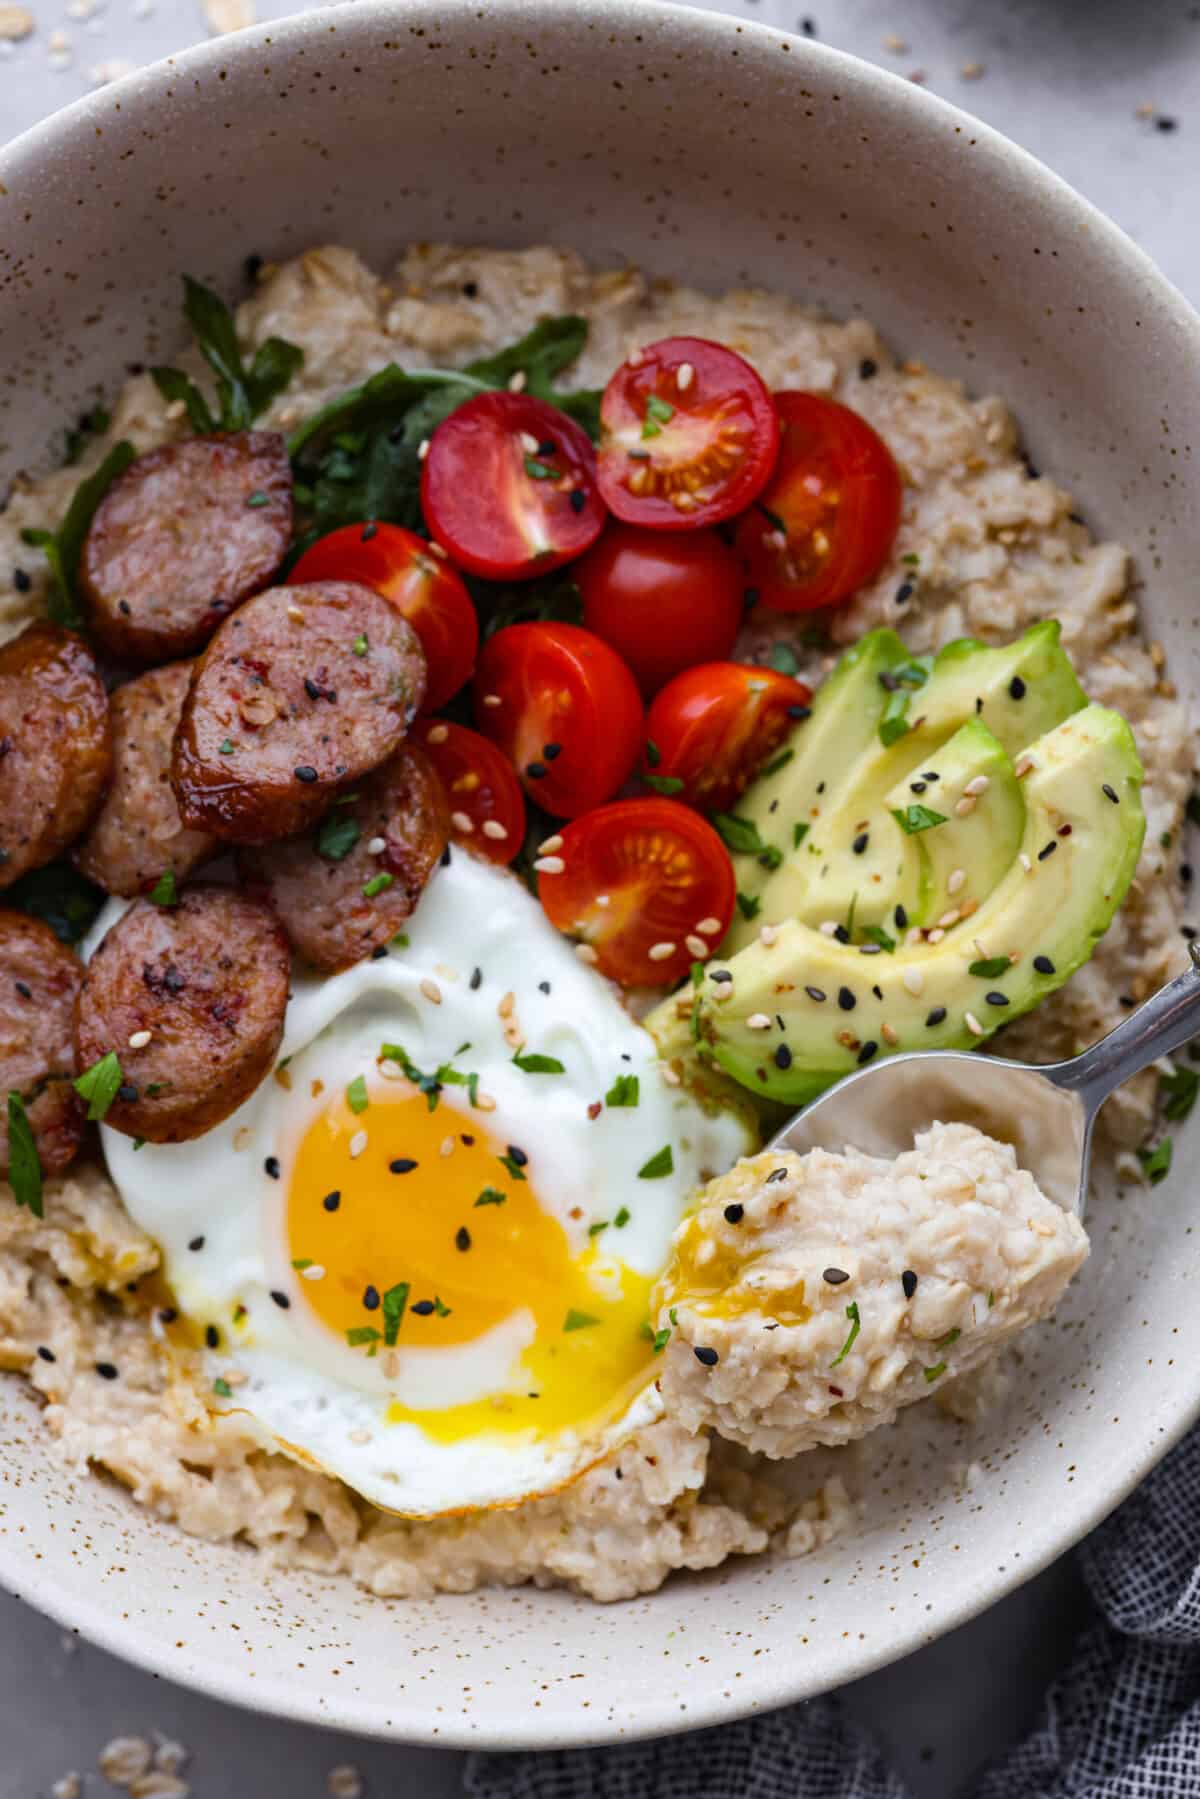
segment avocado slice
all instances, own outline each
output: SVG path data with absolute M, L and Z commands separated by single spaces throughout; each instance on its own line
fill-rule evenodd
M 923 916 L 924 859 L 893 825 L 891 791 L 907 778 L 915 805 L 939 782 L 938 753 L 962 726 L 977 718 L 1010 756 L 1086 705 L 1086 698 L 1060 642 L 1058 621 L 1045 621 L 999 649 L 966 638 L 949 644 L 934 658 L 913 658 L 891 630 L 871 632 L 840 663 L 815 696 L 810 718 L 795 725 L 787 744 L 742 798 L 736 818 L 716 821 L 731 847 L 742 908 L 723 945 L 728 954 L 752 942 L 761 925 L 790 919 L 849 928 L 851 899 L 855 930 L 890 930 L 895 916 Z
M 646 1019 L 665 1055 L 680 1054 L 681 1039 L 754 1093 L 795 1108 L 838 1079 L 882 1054 L 921 1048 L 971 1048 L 1046 997 L 1087 960 L 1124 897 L 1136 867 L 1145 827 L 1140 798 L 1142 772 L 1131 730 L 1118 713 L 1090 704 L 1029 745 L 1019 759 L 1023 828 L 1016 856 L 971 916 L 886 949 L 876 943 L 846 944 L 794 918 L 783 921 L 734 956 L 706 965 L 687 1021 L 679 1018 L 681 994 Z M 943 822 L 912 833 L 917 838 L 944 832 L 936 866 L 969 866 L 975 811 L 960 814 L 952 804 Z
M 937 754 L 937 781 L 927 784 L 922 803 L 913 804 L 909 781 L 903 779 L 884 798 L 898 834 L 915 847 L 920 867 L 919 894 L 905 912 L 892 918 L 888 929 L 903 937 L 904 927 L 935 926 L 951 911 L 969 917 L 996 886 L 1019 853 L 1025 826 L 1025 803 L 1013 762 L 991 730 L 974 718 L 952 736 Z M 972 795 L 975 805 L 961 816 L 954 809 L 959 797 Z M 943 826 L 913 830 L 927 817 L 946 819 Z

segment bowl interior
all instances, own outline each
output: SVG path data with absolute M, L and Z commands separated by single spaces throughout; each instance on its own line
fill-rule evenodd
M 178 275 L 186 270 L 235 294 L 247 253 L 278 259 L 319 241 L 345 241 L 384 265 L 406 239 L 567 243 L 602 263 L 629 259 L 713 289 L 744 282 L 792 291 L 839 315 L 865 312 L 903 352 L 1013 402 L 1035 460 L 1073 490 L 1091 523 L 1135 549 L 1149 633 L 1164 640 L 1183 691 L 1196 689 L 1195 581 L 1200 527 L 1184 496 L 1200 414 L 1200 323 L 1124 238 L 1025 156 L 954 110 L 867 66 L 751 25 L 665 6 L 564 0 L 390 5 L 370 1 L 217 42 L 117 84 L 25 137 L 0 160 L 0 483 L 45 455 L 65 419 L 179 342 Z M 417 1604 L 375 1600 L 343 1583 L 268 1571 L 253 1554 L 189 1541 L 102 1479 L 63 1474 L 20 1382 L 0 1382 L 0 1579 L 119 1652 L 236 1701 L 409 1740 L 506 1746 L 611 1739 L 716 1721 L 835 1685 L 959 1622 L 1061 1551 L 1112 1506 L 1193 1416 L 1200 1398 L 1200 1312 L 1187 1298 L 1200 1272 L 1200 1239 L 1187 1233 L 1186 1153 L 1170 1182 L 1095 1211 L 1093 1261 L 1062 1316 L 1030 1345 L 1013 1399 L 967 1447 L 948 1425 L 910 1416 L 871 1477 L 862 1532 L 805 1561 L 736 1564 L 607 1610 L 558 1592 L 493 1591 Z M 972 1491 L 960 1490 L 953 1468 L 970 1454 L 983 1470 Z

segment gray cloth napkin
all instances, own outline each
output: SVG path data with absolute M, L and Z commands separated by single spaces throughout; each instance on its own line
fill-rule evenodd
M 981 1777 L 972 1799 L 1200 1799 L 1200 1432 L 1197 1428 L 1078 1552 L 1095 1613 L 1078 1638 L 1070 1662 L 1046 1694 L 1039 1725 L 1028 1739 Z M 868 1737 L 845 1719 L 836 1696 L 713 1730 L 607 1749 L 471 1757 L 465 1785 L 473 1799 L 906 1799 L 906 1789 Z

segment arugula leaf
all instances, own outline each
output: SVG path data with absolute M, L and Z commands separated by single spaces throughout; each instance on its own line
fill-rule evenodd
M 1173 1144 L 1171 1136 L 1165 1136 L 1153 1149 L 1141 1148 L 1137 1153 L 1147 1180 L 1151 1184 L 1157 1184 L 1165 1178 L 1171 1167 L 1173 1154 Z
M 322 823 L 317 835 L 316 846 L 318 854 L 327 860 L 336 862 L 345 858 L 360 840 L 361 828 L 353 816 L 335 809 Z
M 68 861 L 58 861 L 29 872 L 9 887 L 6 903 L 35 917 L 47 924 L 64 943 L 75 945 L 86 935 L 106 899 L 102 890 L 87 880 Z
M 1161 1076 L 1159 1084 L 1159 1096 L 1163 1104 L 1164 1115 L 1167 1120 L 1180 1121 L 1189 1116 L 1195 1104 L 1200 1085 L 1200 1075 L 1193 1069 L 1178 1066 L 1171 1075 Z
M 383 1293 L 382 1300 L 382 1314 L 384 1322 L 384 1341 L 386 1346 L 393 1346 L 397 1342 L 402 1319 L 407 1306 L 410 1287 L 409 1282 L 400 1282 Z
M 167 868 L 158 878 L 148 896 L 151 902 L 165 908 L 175 907 L 178 903 L 178 895 L 176 877 L 173 870 Z
M 635 1074 L 619 1074 L 605 1096 L 605 1104 L 611 1108 L 637 1107 L 641 1091 L 639 1077 Z
M 578 358 L 587 342 L 588 321 L 582 315 L 562 315 L 544 321 L 515 343 L 489 356 L 466 365 L 466 373 L 491 388 L 507 387 L 513 376 L 519 373 L 525 376 L 525 391 L 561 406 L 562 398 L 553 388 L 554 379 Z
M 80 483 L 56 532 L 40 528 L 26 528 L 21 531 L 22 542 L 43 551 L 51 572 L 51 586 L 46 609 L 52 623 L 78 628 L 85 622 L 77 584 L 79 564 L 84 541 L 94 515 L 112 482 L 136 460 L 136 451 L 131 443 L 123 439 L 110 450 L 97 469 Z
M 77 1078 L 73 1084 L 80 1097 L 88 1102 L 87 1118 L 90 1123 L 102 1120 L 111 1106 L 124 1079 L 117 1054 L 110 1051 Z
M 921 804 L 911 804 L 902 809 L 893 809 L 893 815 L 902 830 L 907 834 L 915 834 L 946 822 L 947 817 Z
M 9 1180 L 17 1206 L 28 1208 L 34 1217 L 43 1219 L 43 1176 L 35 1140 L 22 1097 L 18 1093 L 10 1091 L 7 1097 Z
M 668 1144 L 645 1162 L 638 1172 L 638 1179 L 656 1179 L 671 1175 L 674 1171 L 673 1148 Z
M 513 1057 L 513 1063 L 524 1072 L 531 1074 L 565 1074 L 565 1065 L 554 1057 L 533 1053 L 528 1054 L 516 1053 Z
M 155 367 L 150 372 L 160 392 L 169 402 L 183 400 L 191 424 L 197 432 L 245 430 L 289 384 L 305 360 L 302 349 L 280 338 L 267 339 L 259 348 L 247 369 L 238 342 L 233 314 L 217 294 L 185 274 L 184 312 L 200 351 L 214 373 L 218 409 L 215 415 L 202 393 L 187 376 L 175 368 Z
M 596 1326 L 602 1321 L 597 1317 L 572 1308 L 567 1311 L 562 1328 L 565 1333 Z
M 830 1365 L 831 1370 L 837 1367 L 847 1356 L 855 1341 L 861 1328 L 861 1322 L 858 1304 L 853 1302 L 845 1308 L 845 1315 L 851 1322 L 851 1329 L 838 1355 Z

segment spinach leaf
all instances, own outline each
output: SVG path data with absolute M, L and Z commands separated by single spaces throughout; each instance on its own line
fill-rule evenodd
M 61 524 L 56 532 L 38 528 L 27 528 L 21 531 L 22 542 L 43 551 L 50 568 L 52 580 L 47 609 L 51 622 L 76 628 L 83 625 L 84 617 L 78 594 L 77 577 L 84 540 L 93 517 L 112 482 L 136 459 L 133 445 L 123 440 L 112 448 L 97 469 L 79 484 Z
M 184 401 L 193 430 L 201 432 L 245 430 L 287 386 L 304 362 L 302 349 L 280 338 L 270 338 L 261 345 L 247 369 L 238 343 L 233 313 L 214 292 L 186 275 L 184 311 L 200 351 L 214 373 L 218 408 L 215 415 L 205 397 L 188 376 L 173 368 L 155 367 L 150 373 L 167 401 Z

